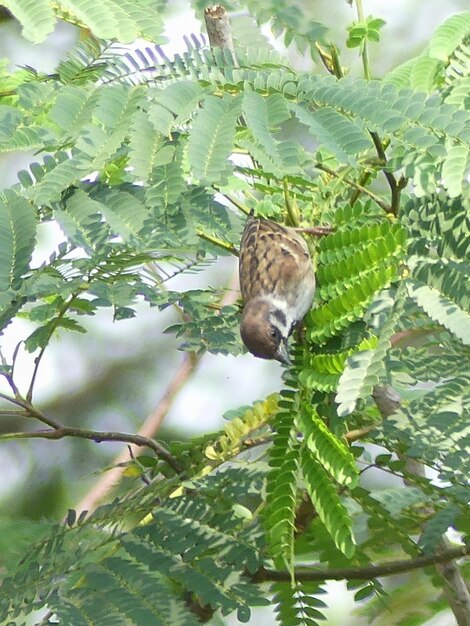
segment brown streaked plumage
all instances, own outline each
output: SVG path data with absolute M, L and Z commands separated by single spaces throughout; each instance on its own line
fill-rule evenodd
M 288 363 L 287 340 L 294 327 L 305 315 L 312 303 L 315 289 L 315 280 L 312 263 L 306 242 L 295 230 L 266 219 L 256 219 L 250 216 L 244 228 L 240 249 L 239 271 L 241 292 L 245 303 L 240 330 L 242 338 L 249 351 L 257 357 L 269 359 L 273 358 Z

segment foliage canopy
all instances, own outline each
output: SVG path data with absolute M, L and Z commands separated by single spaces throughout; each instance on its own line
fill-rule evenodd
M 271 19 L 274 33 L 283 34 L 286 45 L 310 50 L 318 64 L 316 73 L 299 72 L 268 45 L 231 50 L 209 47 L 202 36 L 187 40 L 187 51 L 169 60 L 162 46 L 163 2 L 58 2 L 18 0 L 4 3 L 22 24 L 24 36 L 35 42 L 43 40 L 60 17 L 81 27 L 82 39 L 51 75 L 42 74 L 29 67 L 11 72 L 3 64 L 0 77 L 0 151 L 34 151 L 36 158 L 18 177 L 18 183 L 0 193 L 0 323 L 2 331 L 19 314 L 37 325 L 24 346 L 39 362 L 52 337 L 60 331 L 86 332 L 79 319 L 107 307 L 116 321 L 135 316 L 134 304 L 142 299 L 161 309 L 175 305 L 182 311 L 182 322 L 169 329 L 181 336 L 182 348 L 199 358 L 204 352 L 240 354 L 239 306 L 222 302 L 220 289 L 171 290 L 171 275 L 197 269 L 236 251 L 246 211 L 294 224 L 333 226 L 334 232 L 315 243 L 315 261 L 319 288 L 278 394 L 238 411 L 223 433 L 154 449 L 158 454 L 129 464 L 146 482 L 86 516 L 69 512 L 66 525 L 40 524 L 38 538 L 6 572 L 0 599 L 0 618 L 19 624 L 34 610 L 49 610 L 42 623 L 116 625 L 190 625 L 235 611 L 242 622 L 250 620 L 250 607 L 273 604 L 280 625 L 316 625 L 324 607 L 322 583 L 329 578 L 347 578 L 359 601 L 369 597 L 368 610 L 376 613 L 385 593 L 373 563 L 409 559 L 401 571 L 432 563 L 443 550 L 443 535 L 450 525 L 468 538 L 468 414 L 470 406 L 469 192 L 470 104 L 470 12 L 452 16 L 432 35 L 425 50 L 379 80 L 370 80 L 367 48 L 379 39 L 383 20 L 362 17 L 349 28 L 348 46 L 360 50 L 366 78 L 347 75 L 325 28 L 286 3 L 245 2 L 258 24 Z M 33 383 L 25 396 L 15 387 L 14 360 L 3 358 L 2 373 L 12 388 L 5 405 L 48 426 L 50 438 L 73 435 L 32 404 Z M 40 266 L 31 265 L 38 223 L 57 221 L 64 235 L 54 254 Z M 360 477 L 372 467 L 403 479 L 396 488 L 369 490 Z M 423 610 L 413 624 L 423 623 L 444 604 L 422 598 Z M 418 584 L 440 589 L 442 580 L 430 566 Z M 132 49 L 121 46 L 139 37 L 148 41 Z M 262 452 L 254 456 L 245 451 L 257 445 Z M 100 434 L 75 434 L 100 441 Z M 22 433 L 8 433 L 3 439 L 21 438 Z M 371 443 L 384 447 L 377 456 Z

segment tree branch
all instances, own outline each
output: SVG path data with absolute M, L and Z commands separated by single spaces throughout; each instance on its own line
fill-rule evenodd
M 406 186 L 406 179 L 402 177 L 397 181 L 392 172 L 386 171 L 387 159 L 383 145 L 378 134 L 374 131 L 369 131 L 378 155 L 383 163 L 383 167 L 382 170 L 391 190 L 391 213 L 396 216 L 399 210 L 401 190 Z
M 420 556 L 413 559 L 391 561 L 380 564 L 361 567 L 332 568 L 323 570 L 314 568 L 314 566 L 295 568 L 295 579 L 300 582 L 332 580 L 368 580 L 378 577 L 382 577 L 415 570 L 432 565 L 449 562 L 457 558 L 464 557 L 470 554 L 470 546 L 461 546 L 433 555 Z M 292 578 L 291 572 L 284 570 L 274 570 L 262 568 L 253 575 L 253 581 L 257 583 L 268 581 L 291 582 Z
M 229 50 L 235 67 L 238 67 L 238 63 L 233 42 L 231 27 L 228 15 L 224 7 L 217 5 L 218 6 L 207 7 L 204 12 L 204 18 L 211 48 L 216 47 Z
M 31 403 L 20 396 L 14 398 L 0 392 L 0 397 L 11 403 L 23 408 L 22 416 L 26 418 L 34 418 L 54 429 L 62 428 L 62 424 L 56 420 L 47 416 L 41 411 L 32 405 Z
M 458 626 L 470 626 L 470 596 L 468 588 L 460 570 L 457 564 L 453 561 L 437 563 L 436 568 L 445 580 L 445 593 L 448 599 L 457 622 Z M 449 545 L 448 539 L 444 536 L 440 544 L 447 549 Z
M 0 441 L 39 438 L 53 440 L 57 440 L 69 437 L 91 440 L 97 443 L 101 443 L 107 441 L 130 443 L 139 447 L 146 446 L 154 451 L 157 456 L 161 458 L 178 474 L 184 473 L 184 469 L 170 452 L 153 439 L 139 435 L 130 434 L 113 431 L 97 431 L 88 429 L 59 426 L 61 427 L 29 432 L 23 432 L 5 433 L 0 435 Z

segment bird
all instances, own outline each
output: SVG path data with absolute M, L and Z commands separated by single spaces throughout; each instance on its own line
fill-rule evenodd
M 285 364 L 289 364 L 288 339 L 296 325 L 302 320 L 311 307 L 315 292 L 315 275 L 312 261 L 306 242 L 296 229 L 282 225 L 269 219 L 255 218 L 251 213 L 246 222 L 241 239 L 239 259 L 239 275 L 241 292 L 244 303 L 240 326 L 241 337 L 249 352 L 262 359 L 274 359 Z

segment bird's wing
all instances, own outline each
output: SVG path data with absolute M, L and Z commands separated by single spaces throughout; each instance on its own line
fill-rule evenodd
M 277 293 L 281 296 L 285 286 L 291 281 L 301 280 L 303 272 L 301 269 L 309 259 L 309 255 L 305 243 L 296 232 L 270 220 L 248 218 L 243 232 L 240 250 L 240 284 L 242 295 L 245 301 L 254 297 Z

